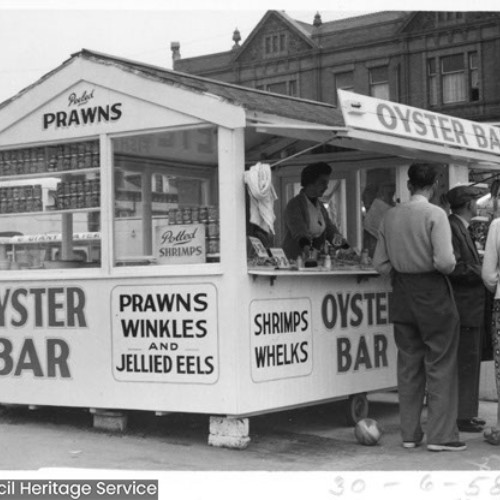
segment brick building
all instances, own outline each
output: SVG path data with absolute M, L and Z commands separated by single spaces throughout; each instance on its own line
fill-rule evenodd
M 381 12 L 323 23 L 320 14 L 316 14 L 312 24 L 296 21 L 281 11 L 269 10 L 242 44 L 238 30 L 233 35 L 234 47 L 226 52 L 185 59 L 181 59 L 179 43 L 172 43 L 174 69 L 232 83 L 313 100 L 336 104 L 336 89 L 340 88 L 479 121 L 500 121 L 500 61 L 497 56 L 500 50 L 500 12 L 410 12 L 399 11 Z

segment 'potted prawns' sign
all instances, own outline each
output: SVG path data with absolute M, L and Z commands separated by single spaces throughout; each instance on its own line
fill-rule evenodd
M 156 235 L 155 256 L 159 264 L 171 264 L 204 263 L 206 260 L 205 235 L 205 224 L 187 224 L 185 225 L 176 225 L 160 226 L 156 228 Z

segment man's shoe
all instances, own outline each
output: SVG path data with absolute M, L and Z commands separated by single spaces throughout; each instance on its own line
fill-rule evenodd
M 417 447 L 421 445 L 421 441 L 418 442 L 414 441 L 403 441 L 402 446 L 407 449 L 412 449 Z
M 483 427 L 473 419 L 460 419 L 462 420 L 457 420 L 457 424 L 459 431 L 463 432 L 476 433 L 481 432 L 483 431 Z
M 471 417 L 471 421 L 476 424 L 479 425 L 483 426 L 486 425 L 486 421 L 482 419 L 477 417 L 473 417 L 472 419 Z
M 456 442 L 451 442 L 439 444 L 428 444 L 426 448 L 430 451 L 462 451 L 466 450 L 467 446 L 464 442 L 454 441 Z
M 484 431 L 484 435 L 485 441 L 486 441 L 490 444 L 497 446 L 500 446 L 500 431 L 497 427 L 492 427 Z

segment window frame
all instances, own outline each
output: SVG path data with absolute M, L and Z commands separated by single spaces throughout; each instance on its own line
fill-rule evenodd
M 481 54 L 477 47 L 472 47 L 459 52 L 450 50 L 432 55 L 425 55 L 425 63 L 426 69 L 425 73 L 426 85 L 426 100 L 430 108 L 448 107 L 479 103 L 483 100 L 482 90 L 481 67 Z M 458 74 L 463 73 L 464 96 L 464 100 L 449 101 L 445 101 L 444 90 L 444 77 L 447 75 Z M 443 72 L 443 60 L 454 56 L 461 56 L 463 61 L 464 67 L 461 71 L 455 71 Z M 431 99 L 432 85 L 431 80 L 434 76 L 436 80 L 435 86 L 437 98 L 435 104 Z M 476 73 L 477 83 L 477 97 L 474 98 L 475 89 L 471 86 Z M 432 60 L 435 67 L 435 74 L 430 74 L 430 64 Z M 472 62 L 475 57 L 475 63 Z M 475 64 L 474 68 L 471 64 Z
M 369 95 L 372 97 L 388 100 L 390 100 L 390 95 L 391 95 L 390 91 L 389 72 L 389 65 L 384 64 L 384 65 L 373 66 L 368 69 L 368 74 L 369 80 L 368 78 L 369 88 Z M 375 81 L 373 80 L 374 72 L 382 68 L 384 68 L 387 72 L 386 80 Z M 387 91 L 387 95 L 383 97 L 377 96 L 379 95 L 374 94 L 374 89 L 383 88 L 385 87 Z
M 169 127 L 157 129 L 143 129 L 127 133 L 107 134 L 107 157 L 110 168 L 105 169 L 106 181 L 109 195 L 105 212 L 108 214 L 107 230 L 109 239 L 108 244 L 109 253 L 107 257 L 107 276 L 119 278 L 128 278 L 132 275 L 138 275 L 142 277 L 161 276 L 169 277 L 182 276 L 218 276 L 223 274 L 223 268 L 226 264 L 222 262 L 222 250 L 219 262 L 209 262 L 193 264 L 135 266 L 117 266 L 115 260 L 115 231 L 114 224 L 115 220 L 114 213 L 115 192 L 114 177 L 114 155 L 113 140 L 144 136 L 151 134 L 164 133 L 183 130 L 188 131 L 196 129 L 214 128 L 214 124 L 206 123 L 193 124 Z M 218 206 L 219 210 L 219 218 L 223 216 L 220 209 L 221 175 L 221 160 L 219 153 L 216 166 L 217 172 L 217 184 L 216 188 L 219 194 Z M 221 127 L 215 126 L 217 133 L 217 151 L 220 151 Z

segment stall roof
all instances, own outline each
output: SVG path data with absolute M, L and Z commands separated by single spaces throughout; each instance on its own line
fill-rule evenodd
M 0 112 L 16 100 L 25 101 L 25 109 L 33 102 L 26 94 L 72 65 L 76 61 L 98 65 L 103 68 L 109 67 L 148 81 L 185 91 L 194 95 L 186 101 L 193 115 L 202 112 L 204 108 L 217 101 L 228 106 L 224 109 L 231 114 L 231 105 L 243 111 L 242 116 L 247 125 L 270 135 L 287 137 L 319 143 L 329 142 L 336 146 L 416 159 L 462 164 L 469 166 L 500 169 L 500 155 L 485 151 L 472 151 L 464 147 L 442 143 L 429 142 L 414 135 L 410 137 L 398 137 L 389 133 L 379 133 L 367 129 L 363 126 L 346 124 L 342 110 L 330 104 L 312 101 L 258 90 L 218 81 L 84 49 L 73 55 L 61 65 L 10 99 L 0 105 Z M 195 96 L 208 98 L 205 107 L 204 101 L 199 101 L 196 105 L 192 103 Z
M 343 126 L 342 113 L 336 107 L 329 104 L 281 95 L 231 84 L 172 70 L 93 51 L 84 49 L 74 54 L 60 66 L 44 76 L 32 85 L 26 88 L 10 99 L 0 104 L 0 110 L 61 69 L 76 59 L 83 59 L 105 65 L 113 65 L 121 70 L 144 76 L 149 79 L 153 78 L 168 85 L 172 85 L 201 94 L 216 96 L 231 104 L 242 107 L 248 112 L 262 113 L 279 116 L 291 119 L 332 126 Z

